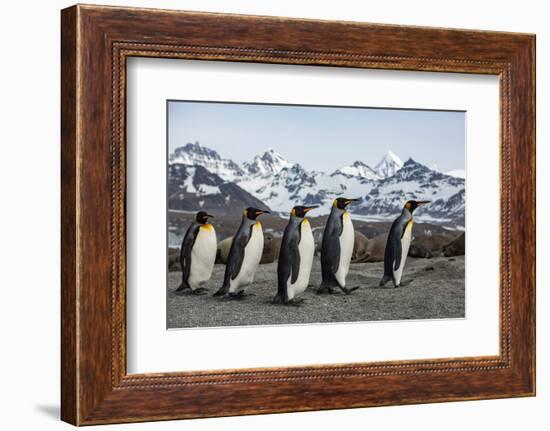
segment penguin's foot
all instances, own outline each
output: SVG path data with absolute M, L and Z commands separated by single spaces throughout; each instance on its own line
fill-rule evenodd
M 208 289 L 206 288 L 201 287 L 194 290 L 192 290 L 192 294 L 195 295 L 200 296 L 204 295 L 208 293 Z
M 355 286 L 350 288 L 344 287 L 341 288 L 343 292 L 347 295 L 351 294 L 354 291 L 360 288 L 360 286 Z
M 191 290 L 189 286 L 182 283 L 182 284 L 179 285 L 177 289 L 174 290 L 174 293 L 178 295 L 181 295 L 186 293 Z
M 213 295 L 215 297 L 222 297 L 226 295 L 227 291 L 226 288 L 225 290 L 223 285 L 221 288 L 216 291 Z
M 304 304 L 305 299 L 303 298 L 294 298 L 288 302 L 287 305 L 296 306 L 294 307 L 299 307 Z
M 232 299 L 241 300 L 246 298 L 250 296 L 255 296 L 255 294 L 249 293 L 248 294 L 243 291 L 238 291 L 240 292 L 233 292 L 229 293 L 229 298 Z
M 285 302 L 285 300 L 278 295 L 277 295 L 270 301 L 272 304 L 279 305 L 287 305 L 288 303 L 289 302 Z
M 380 288 L 384 288 L 385 286 L 392 278 L 391 276 L 384 275 L 381 280 L 380 279 L 379 286 Z
M 321 286 L 316 290 L 316 294 L 320 295 L 323 294 L 327 293 L 330 294 L 335 294 L 340 293 L 331 287 L 327 286 Z

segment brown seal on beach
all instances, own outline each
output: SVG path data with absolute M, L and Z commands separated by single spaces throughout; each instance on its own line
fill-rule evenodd
M 351 263 L 357 263 L 366 262 L 369 255 L 367 249 L 369 240 L 365 235 L 360 232 L 355 231 L 355 238 L 354 247 L 351 260 Z
M 443 247 L 443 252 L 444 256 L 448 257 L 455 256 L 460 256 L 465 254 L 465 233 L 463 233 Z
M 419 258 L 429 258 L 433 257 L 433 255 L 431 251 L 424 245 L 420 243 L 412 243 L 409 249 L 408 256 Z
M 281 241 L 281 239 L 268 232 L 264 232 L 264 247 L 260 264 L 271 263 L 278 259 Z M 226 264 L 233 239 L 233 237 L 227 237 L 218 243 L 218 247 L 216 259 L 216 263 Z
M 278 259 L 280 250 L 281 242 L 281 238 L 275 237 L 272 233 L 268 232 L 264 232 L 264 244 L 262 257 L 260 263 L 261 264 L 271 263 Z
M 365 261 L 368 262 L 380 262 L 384 260 L 384 255 L 387 238 L 387 234 L 381 234 L 368 239 L 367 250 L 368 256 Z
M 409 252 L 409 255 L 414 257 L 423 257 L 422 254 L 426 254 L 422 251 L 424 250 L 428 251 L 432 255 L 428 257 L 436 256 L 440 254 L 444 246 L 454 239 L 453 235 L 442 233 L 444 234 L 433 234 L 427 235 L 425 234 L 415 235 L 412 241 L 411 246 L 420 246 L 414 250 L 413 253 L 418 253 L 421 255 L 415 256 Z

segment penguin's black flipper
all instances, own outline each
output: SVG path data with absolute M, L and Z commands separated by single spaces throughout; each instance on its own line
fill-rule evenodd
M 240 231 L 237 233 L 232 242 L 228 258 L 225 270 L 223 285 L 213 296 L 224 296 L 229 290 L 230 284 L 230 280 L 234 280 L 240 272 L 244 258 L 245 249 L 251 236 L 252 226 L 249 231 L 244 233 Z
M 388 277 L 390 278 L 384 282 L 384 285 L 388 281 L 393 278 L 393 272 L 399 268 L 401 262 L 402 254 L 401 238 L 404 231 L 396 219 L 393 223 L 389 232 L 384 255 L 384 277 L 380 282 L 382 286 L 382 280 Z
M 191 264 L 191 259 L 192 249 L 200 229 L 200 225 L 193 223 L 188 228 L 184 237 L 180 251 L 180 263 L 182 271 L 182 282 L 176 291 L 181 291 L 190 288 L 188 284 L 188 280 L 190 272 Z
M 236 278 L 240 271 L 244 260 L 245 249 L 250 239 L 252 234 L 252 230 L 253 226 L 251 226 L 250 231 L 246 233 L 239 232 L 233 241 L 231 247 L 226 268 L 226 276 L 229 275 L 232 281 Z M 225 285 L 225 279 L 224 282 Z
M 324 282 L 334 279 L 334 275 L 337 271 L 339 266 L 340 260 L 340 251 L 341 253 L 339 237 L 342 232 L 336 233 L 327 238 L 323 238 L 323 243 L 321 256 L 322 276 Z

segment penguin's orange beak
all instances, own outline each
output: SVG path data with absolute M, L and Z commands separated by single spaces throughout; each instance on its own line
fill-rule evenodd
M 208 214 L 206 214 L 206 217 L 209 218 L 214 218 L 214 215 Z
M 432 201 L 417 201 L 417 206 L 421 206 L 429 203 Z

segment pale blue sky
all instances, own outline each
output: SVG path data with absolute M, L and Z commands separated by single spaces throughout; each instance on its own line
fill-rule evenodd
M 390 148 L 395 153 L 404 161 L 410 157 L 428 166 L 437 165 L 440 170 L 465 169 L 465 112 L 363 108 L 325 107 L 294 105 L 273 105 L 168 101 L 169 127 L 168 139 L 170 151 L 189 142 L 199 141 L 201 145 L 214 149 L 224 158 L 229 158 L 238 163 L 247 160 L 271 147 L 291 161 L 300 163 L 308 170 L 332 171 L 359 159 L 373 167 Z

